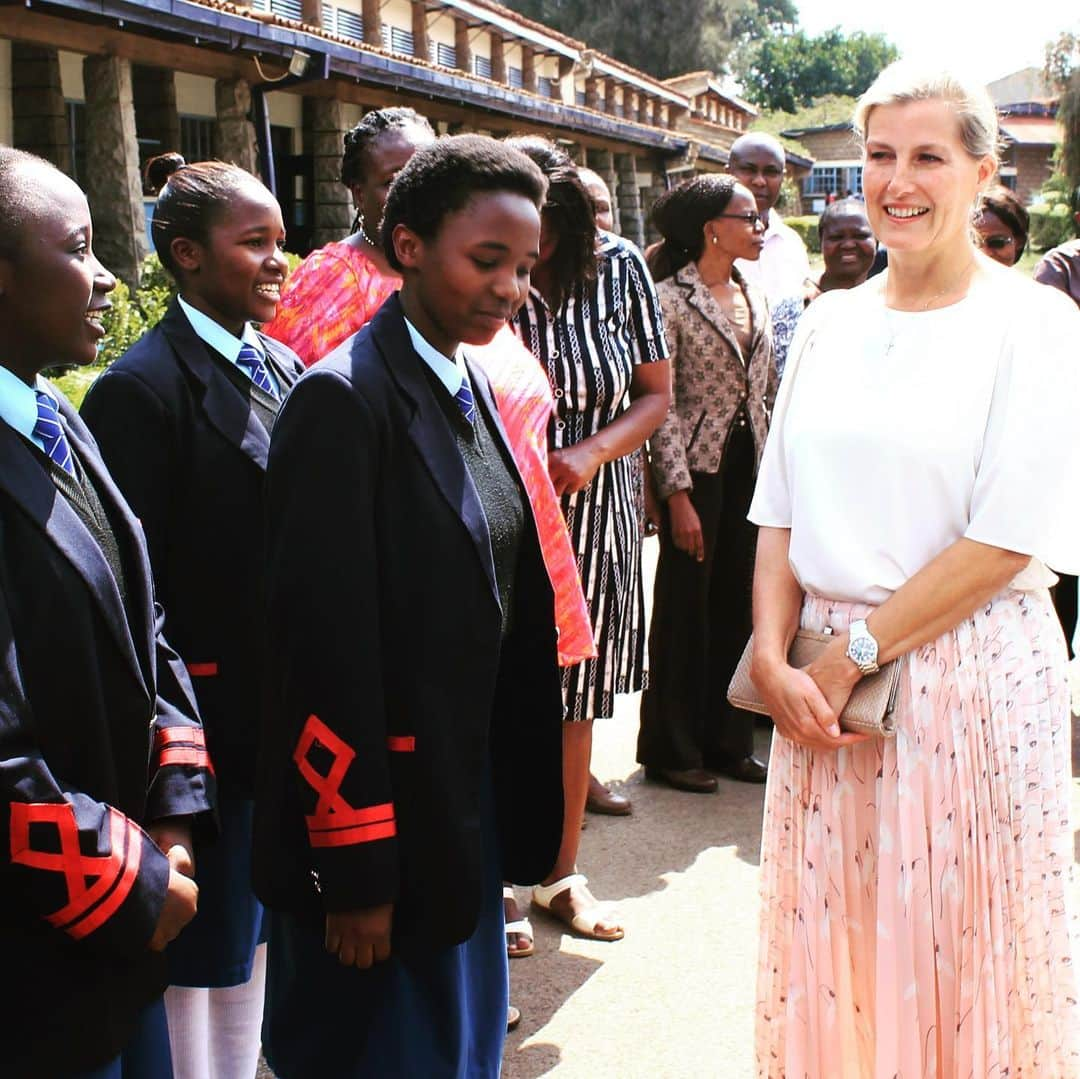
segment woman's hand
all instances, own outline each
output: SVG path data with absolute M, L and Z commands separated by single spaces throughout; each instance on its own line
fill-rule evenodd
M 672 539 L 676 547 L 700 563 L 704 561 L 704 541 L 699 517 L 690 499 L 688 490 L 674 492 L 668 499 L 668 507 Z
M 325 946 L 329 954 L 336 955 L 342 965 L 365 969 L 390 957 L 393 904 L 386 904 L 368 909 L 345 912 L 328 913 L 326 917 Z
M 754 664 L 753 677 L 779 733 L 790 740 L 813 749 L 830 751 L 866 740 L 868 735 L 856 733 L 842 733 L 837 719 L 853 687 L 852 681 L 845 692 L 840 683 L 834 680 L 832 668 L 824 676 L 827 689 L 819 685 L 809 669 L 794 668 L 784 662 L 764 667 Z
M 169 864 L 169 873 L 166 894 L 154 933 L 149 943 L 149 949 L 162 952 L 169 943 L 176 938 L 197 913 L 198 888 L 191 876 L 193 872 L 193 865 L 190 854 L 181 844 L 175 844 L 165 851 Z
M 575 445 L 549 452 L 549 474 L 557 495 L 572 494 L 588 486 L 605 460 L 596 447 L 587 439 Z
M 643 464 L 644 532 L 646 536 L 656 535 L 663 524 L 663 510 L 655 486 L 650 466 L 643 453 Z

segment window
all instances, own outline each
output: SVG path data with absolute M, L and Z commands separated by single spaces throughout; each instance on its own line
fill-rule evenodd
M 847 190 L 856 195 L 862 193 L 862 165 L 851 166 L 815 164 L 810 175 L 804 182 L 804 195 L 827 195 L 831 193 L 841 195 Z
M 474 73 L 478 76 L 490 79 L 492 78 L 492 63 L 490 58 L 474 55 L 473 61 L 474 67 Z
M 303 17 L 301 0 L 270 0 L 270 10 L 276 15 L 298 21 L 302 21 Z
M 180 115 L 179 119 L 180 127 L 180 152 L 187 162 L 213 159 L 214 120 L 210 118 Z
M 86 179 L 86 111 L 84 102 L 67 100 L 65 104 L 69 144 L 72 162 L 72 179 L 85 185 Z
M 414 55 L 414 41 L 412 32 L 398 27 L 393 27 L 383 23 L 382 31 L 383 46 L 391 52 L 410 56 Z
M 523 72 L 521 68 L 511 66 L 507 68 L 507 82 L 509 87 L 519 89 L 523 88 Z
M 338 8 L 336 14 L 336 32 L 341 36 L 360 42 L 364 41 L 364 29 L 362 15 L 342 8 Z
M 549 77 L 541 76 L 537 80 L 537 93 L 542 96 L 549 97 L 553 97 L 554 80 Z
M 583 90 L 575 90 L 575 103 L 579 106 L 586 106 L 586 92 Z
M 453 68 L 457 66 L 456 47 L 438 41 L 435 45 L 435 62 L 444 67 Z

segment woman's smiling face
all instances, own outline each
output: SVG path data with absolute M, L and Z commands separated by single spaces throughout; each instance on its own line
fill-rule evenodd
M 868 116 L 863 182 L 867 211 L 874 234 L 891 252 L 926 251 L 949 245 L 968 234 L 971 208 L 978 191 L 992 176 L 995 167 L 991 158 L 973 159 L 962 142 L 958 120 L 952 106 L 938 98 L 875 107 Z

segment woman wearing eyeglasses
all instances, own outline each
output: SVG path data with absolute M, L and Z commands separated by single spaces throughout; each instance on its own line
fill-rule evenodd
M 777 381 L 772 355 L 772 332 L 764 294 L 747 284 L 734 265 L 735 259 L 758 259 L 765 231 L 753 195 L 730 175 L 700 175 L 660 197 L 653 210 L 653 223 L 664 239 L 648 258 L 662 307 L 675 387 L 667 418 L 651 441 L 652 470 L 659 496 L 666 503 L 649 644 L 650 685 L 643 695 L 638 755 L 649 776 L 680 790 L 705 793 L 716 790 L 715 770 L 748 782 L 764 782 L 766 767 L 753 757 L 753 717 L 729 707 L 724 693 L 750 631 L 750 595 L 755 529 L 746 519 Z
M 1023 253 L 1027 243 L 1029 228 L 1029 215 L 1022 203 L 1013 192 L 1001 185 L 997 185 L 982 194 L 977 204 L 973 221 L 978 245 L 987 256 L 1007 266 L 1016 265 Z

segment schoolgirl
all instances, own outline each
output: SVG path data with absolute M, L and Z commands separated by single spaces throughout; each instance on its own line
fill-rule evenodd
M 543 563 L 529 504 L 486 379 L 468 351 L 493 339 L 521 301 L 537 251 L 545 182 L 539 170 L 519 152 L 480 135 L 439 139 L 413 156 L 391 187 L 383 225 L 383 249 L 404 283 L 367 326 L 303 376 L 274 428 L 268 472 L 268 618 L 271 694 L 256 801 L 255 878 L 259 894 L 273 911 L 264 1050 L 279 1079 L 424 1076 L 428 1079 L 493 1079 L 499 1072 L 507 1015 L 507 962 L 501 903 L 501 879 L 539 881 L 555 862 L 561 827 L 561 706 L 552 587 Z
M 40 376 L 43 367 L 93 362 L 115 278 L 93 256 L 89 207 L 79 187 L 47 162 L 20 151 L 0 147 L 0 871 L 0 949 L 4 957 L 0 1037 L 5 1077 L 60 1076 L 101 1079 L 162 1079 L 171 1073 L 161 993 L 166 983 L 162 951 L 195 913 L 198 889 L 192 880 L 192 832 L 212 827 L 213 779 L 187 673 L 163 639 L 142 532 L 109 473 L 89 432 L 63 397 Z
M 271 431 L 284 397 L 302 369 L 294 352 L 259 333 L 252 324 L 272 319 L 288 269 L 282 249 L 285 237 L 279 205 L 259 180 L 236 166 L 214 161 L 188 165 L 175 153 L 150 161 L 147 178 L 160 189 L 151 232 L 160 260 L 176 280 L 179 293 L 161 322 L 114 364 L 93 386 L 81 411 L 147 534 L 158 597 L 167 611 L 166 631 L 189 665 L 221 791 L 222 839 L 199 855 L 197 877 L 201 890 L 199 912 L 185 938 L 169 951 L 170 987 L 165 996 L 177 1079 L 253 1075 L 257 1064 L 265 972 L 265 948 L 258 948 L 263 912 L 249 884 L 254 765 L 265 676 L 260 575 L 264 525 L 263 484 Z

